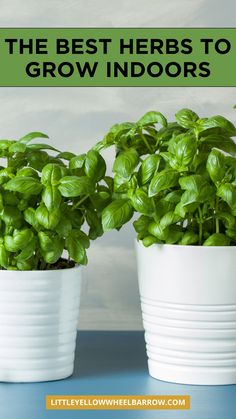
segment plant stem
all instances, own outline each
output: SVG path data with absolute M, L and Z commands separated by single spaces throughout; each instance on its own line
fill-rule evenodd
M 145 137 L 143 133 L 141 132 L 140 131 L 140 135 L 145 144 L 148 149 L 150 153 L 153 153 L 153 151 Z
M 84 196 L 80 201 L 79 201 L 75 204 L 73 205 L 73 209 L 77 208 L 77 207 L 89 197 L 89 195 Z
M 219 205 L 219 197 L 216 197 L 216 207 L 215 205 L 216 213 L 216 217 L 215 221 L 216 229 L 216 233 L 219 233 L 219 220 L 217 216 L 218 209 Z
M 198 209 L 199 215 L 199 245 L 203 244 L 202 243 L 203 228 L 202 227 L 202 214 L 200 206 Z

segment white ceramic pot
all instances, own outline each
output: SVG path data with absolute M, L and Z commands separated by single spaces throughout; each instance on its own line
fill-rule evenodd
M 147 248 L 137 242 L 136 248 L 137 254 L 139 284 L 149 370 L 150 375 L 158 379 L 177 383 L 210 385 L 223 384 L 236 384 L 236 247 L 214 247 L 170 245 L 153 245 Z
M 73 372 L 80 295 L 81 277 L 81 271 L 80 266 L 68 269 L 41 271 L 0 271 L 0 381 L 9 382 L 34 382 L 56 380 L 70 376 Z

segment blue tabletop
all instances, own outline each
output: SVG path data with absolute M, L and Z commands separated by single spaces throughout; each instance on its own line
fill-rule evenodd
M 79 332 L 78 337 L 75 371 L 73 376 L 65 380 L 51 382 L 27 384 L 12 384 L 0 383 L 0 419 L 38 419 L 91 418 L 105 419 L 109 418 L 150 419 L 154 418 L 225 419 L 232 419 L 236 417 L 236 385 L 222 386 L 194 386 L 173 384 L 153 379 L 148 375 L 143 332 Z M 150 395 L 154 394 L 161 395 L 191 395 L 191 410 L 185 411 L 162 411 L 158 410 L 152 411 L 125 411 L 45 411 L 45 394 L 66 394 L 70 395 L 95 394 L 103 395 L 110 394 L 122 395 L 133 394 Z

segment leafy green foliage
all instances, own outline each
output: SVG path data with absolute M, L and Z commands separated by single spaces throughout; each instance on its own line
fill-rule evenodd
M 77 156 L 69 151 L 61 152 L 50 145 L 31 141 L 40 138 L 49 138 L 44 133 L 34 132 L 28 134 L 17 141 L 5 140 L 0 140 L 0 157 L 6 160 L 6 167 L 0 167 L 0 268 L 12 270 L 34 270 L 55 269 L 61 266 L 60 258 L 69 258 L 63 263 L 64 267 L 70 266 L 74 263 L 87 264 L 86 250 L 89 246 L 90 242 L 103 234 L 102 219 L 102 211 L 111 201 L 113 180 L 105 177 L 106 165 L 104 160 L 97 150 L 89 150 L 88 153 Z M 134 212 L 129 202 L 130 212 Z M 121 225 L 126 219 L 122 218 Z
M 176 122 L 170 122 L 159 112 L 152 111 L 148 112 L 135 123 L 128 122 L 114 125 L 101 141 L 93 149 L 98 150 L 112 146 L 116 148 L 116 155 L 113 167 L 114 176 L 112 202 L 103 209 L 102 218 L 104 230 L 119 228 L 132 217 L 133 211 L 141 215 L 133 224 L 139 240 L 147 247 L 155 243 L 176 243 L 182 245 L 191 245 L 222 246 L 236 245 L 236 145 L 232 137 L 236 136 L 236 129 L 232 123 L 224 117 L 219 115 L 200 119 L 196 113 L 189 109 L 182 109 L 176 113 Z

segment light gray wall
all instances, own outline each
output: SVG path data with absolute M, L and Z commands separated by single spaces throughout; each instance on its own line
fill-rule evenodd
M 0 93 L 0 138 L 16 138 L 30 131 L 40 130 L 49 134 L 53 145 L 79 153 L 85 151 L 96 141 L 100 140 L 112 124 L 123 121 L 135 120 L 148 110 L 153 109 L 159 110 L 172 119 L 175 111 L 183 106 L 192 108 L 201 115 L 220 113 L 235 121 L 236 112 L 232 107 L 236 100 L 236 88 L 66 88 L 1 88 Z M 217 26 L 235 26 L 236 0 L 221 1 L 217 0 L 126 0 L 76 0 L 1 0 L 0 27 L 26 26 L 72 26 L 76 27 L 97 26 L 121 27 L 126 26 L 160 27 Z M 122 231 L 109 233 L 93 243 L 89 251 L 89 266 L 84 269 L 84 280 L 81 310 L 80 327 L 84 329 L 138 329 L 142 327 L 140 315 L 135 258 L 133 247 L 134 234 L 131 226 L 126 226 Z M 112 155 L 109 151 L 106 156 L 111 167 Z

